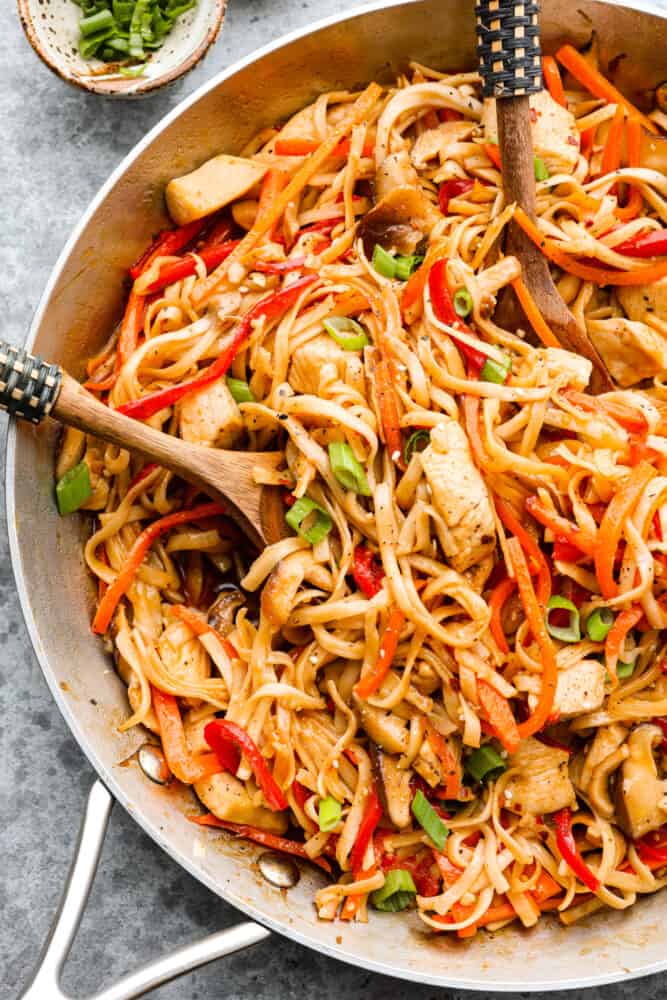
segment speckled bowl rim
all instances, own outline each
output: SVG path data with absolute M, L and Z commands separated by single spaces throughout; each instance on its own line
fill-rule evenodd
M 227 0 L 207 0 L 214 5 L 214 21 L 202 40 L 190 54 L 174 68 L 154 78 L 143 80 L 139 78 L 113 81 L 96 80 L 93 76 L 89 81 L 66 72 L 51 58 L 40 44 L 34 24 L 29 0 L 17 0 L 19 19 L 25 35 L 34 51 L 50 70 L 66 83 L 87 92 L 111 98 L 131 98 L 143 96 L 174 82 L 197 66 L 217 39 L 226 14 Z

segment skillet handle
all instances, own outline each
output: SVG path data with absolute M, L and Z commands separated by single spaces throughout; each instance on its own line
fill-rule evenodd
M 60 988 L 61 973 L 80 923 L 96 871 L 114 799 L 99 780 L 92 785 L 87 802 L 74 859 L 59 908 L 37 967 L 19 1000 L 71 1000 Z M 110 987 L 94 995 L 90 1000 L 132 1000 L 186 972 L 226 955 L 258 943 L 269 936 L 270 932 L 258 924 L 246 921 L 229 929 L 192 943 L 125 976 Z

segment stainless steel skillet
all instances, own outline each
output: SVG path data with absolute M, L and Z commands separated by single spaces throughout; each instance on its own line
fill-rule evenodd
M 143 827 L 177 862 L 252 920 L 199 944 L 184 955 L 177 955 L 103 993 L 104 1000 L 130 998 L 187 968 L 263 939 L 269 929 L 358 966 L 436 986 L 516 993 L 597 985 L 667 969 L 663 930 L 667 916 L 667 894 L 657 894 L 624 913 L 612 913 L 566 930 L 551 922 L 528 934 L 514 929 L 467 944 L 427 935 L 416 917 L 374 915 L 367 926 L 317 922 L 312 899 L 321 877 L 309 870 L 288 893 L 269 887 L 252 863 L 260 850 L 193 827 L 184 816 L 185 803 L 145 779 L 136 765 L 120 766 L 144 739 L 140 734 L 118 735 L 116 725 L 127 713 L 124 688 L 89 629 L 91 594 L 81 558 L 82 525 L 75 519 L 59 520 L 52 501 L 54 428 L 19 427 L 10 430 L 7 464 L 8 521 L 14 571 L 28 629 L 48 684 L 71 730 L 101 778 L 91 793 L 78 862 L 63 917 L 30 996 L 58 1000 L 57 978 L 94 870 L 112 798 L 120 801 Z M 98 347 L 120 312 L 124 269 L 138 254 L 149 234 L 164 225 L 162 194 L 165 182 L 221 150 L 236 151 L 254 131 L 296 110 L 324 90 L 358 85 L 372 78 L 388 79 L 411 59 L 453 70 L 475 66 L 473 12 L 460 0 L 423 0 L 413 3 L 385 3 L 327 21 L 268 47 L 215 78 L 172 112 L 121 164 L 96 198 L 60 257 L 30 332 L 28 348 L 78 373 L 83 359 Z M 607 57 L 626 55 L 618 64 L 618 84 L 632 93 L 667 79 L 667 22 L 656 8 L 543 0 L 542 40 L 546 52 L 565 40 L 581 45 L 596 29 Z

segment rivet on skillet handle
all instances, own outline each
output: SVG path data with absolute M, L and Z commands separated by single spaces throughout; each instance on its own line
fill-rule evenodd
M 36 424 L 49 414 L 57 398 L 62 383 L 62 372 L 58 366 L 46 363 L 39 357 L 31 355 L 21 348 L 15 347 L 4 341 L 0 341 L 0 409 L 6 410 L 13 416 L 25 419 Z
M 476 7 L 479 68 L 483 83 L 483 96 L 499 98 L 523 96 L 538 92 L 542 89 L 541 57 L 539 37 L 539 4 L 532 2 L 519 3 L 514 0 L 480 0 Z
M 97 780 L 92 787 L 87 803 L 75 856 L 59 908 L 37 967 L 19 1000 L 71 1000 L 60 988 L 61 973 L 81 920 L 96 871 L 114 799 L 101 782 Z M 180 975 L 216 959 L 258 943 L 271 934 L 261 925 L 246 921 L 189 945 L 129 974 L 107 989 L 95 994 L 90 1000 L 133 1000 Z

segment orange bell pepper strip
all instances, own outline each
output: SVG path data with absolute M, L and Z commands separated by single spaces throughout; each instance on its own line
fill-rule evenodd
M 507 542 L 508 551 L 512 562 L 520 598 L 531 632 L 541 651 L 542 671 L 541 686 L 537 704 L 533 713 L 528 719 L 518 725 L 519 734 L 522 740 L 541 730 L 547 722 L 552 713 L 557 684 L 558 672 L 554 645 L 546 629 L 544 611 L 539 603 L 533 587 L 525 555 L 518 538 L 510 538 Z
M 610 103 L 619 103 L 624 107 L 630 117 L 639 121 L 644 127 L 654 134 L 658 134 L 658 129 L 654 122 L 641 113 L 618 89 L 586 60 L 572 45 L 566 44 L 557 51 L 556 58 L 579 82 L 595 96 Z
M 557 62 L 553 56 L 544 56 L 542 59 L 542 71 L 545 84 L 552 98 L 563 107 L 567 108 L 567 100 L 565 96 L 563 85 Z
M 246 824 L 239 824 L 221 820 L 209 812 L 208 814 L 187 817 L 197 825 L 224 829 L 234 833 L 241 837 L 263 845 L 277 851 L 299 857 L 309 861 L 321 868 L 328 873 L 332 871 L 328 861 L 322 857 L 310 858 L 302 844 Z
M 513 218 L 550 261 L 568 273 L 599 285 L 628 286 L 650 284 L 659 280 L 667 275 L 667 260 L 631 271 L 614 270 L 583 264 L 575 260 L 566 252 L 562 250 L 557 241 L 545 236 L 538 227 L 520 207 L 515 207 Z
M 489 143 L 485 143 L 483 146 L 483 150 L 489 159 L 498 170 L 502 170 L 501 158 L 499 146 L 497 144 Z
M 204 778 L 221 772 L 222 768 L 214 754 L 204 754 L 196 758 L 189 750 L 177 701 L 173 695 L 164 692 L 151 685 L 152 703 L 158 723 L 162 745 L 168 766 L 178 780 L 187 784 L 192 784 Z
M 512 287 L 529 323 L 545 347 L 561 347 L 560 343 L 544 319 L 528 288 L 520 276 L 511 282 Z
M 491 611 L 491 618 L 489 626 L 492 635 L 499 649 L 505 654 L 509 654 L 510 650 L 502 625 L 501 614 L 506 601 L 516 588 L 516 584 L 514 580 L 508 577 L 495 586 L 489 599 L 488 604 Z
M 615 620 L 605 639 L 605 664 L 614 688 L 619 683 L 616 670 L 625 638 L 630 630 L 639 622 L 643 615 L 643 609 L 639 607 L 634 607 L 621 611 Z
M 377 658 L 374 666 L 355 684 L 354 691 L 360 699 L 368 699 L 381 685 L 390 670 L 397 648 L 401 631 L 405 622 L 404 612 L 400 608 L 396 608 L 391 611 L 381 640 Z
M 401 298 L 401 309 L 403 316 L 413 306 L 418 302 L 421 302 L 428 275 L 429 268 L 423 265 L 414 271 L 410 276 L 404 288 Z
M 382 427 L 384 432 L 385 445 L 392 461 L 402 470 L 405 466 L 403 455 L 403 443 L 398 412 L 398 403 L 394 387 L 394 372 L 391 360 L 382 359 L 376 364 L 374 373 L 376 394 Z
M 538 579 L 538 585 L 537 594 L 540 605 L 545 608 L 551 595 L 551 572 L 547 560 L 538 543 L 521 523 L 516 513 L 508 502 L 496 495 L 495 500 L 496 510 L 501 521 L 507 530 L 511 531 L 518 539 L 524 552 L 529 556 L 537 567 Z
M 635 119 L 629 118 L 626 123 L 626 141 L 627 161 L 629 167 L 639 167 L 641 163 L 641 123 Z M 639 216 L 643 208 L 644 200 L 639 186 L 631 185 L 628 199 L 626 205 L 617 205 L 615 212 L 616 216 L 622 221 L 629 221 Z
M 625 116 L 625 110 L 622 104 L 619 103 L 610 125 L 601 160 L 600 175 L 606 175 L 618 169 L 621 162 L 622 141 L 623 137 Z
M 108 589 L 98 607 L 92 626 L 93 632 L 102 636 L 106 632 L 119 602 L 132 583 L 145 556 L 155 540 L 173 527 L 192 521 L 226 513 L 222 504 L 211 502 L 186 510 L 179 511 L 168 515 L 150 524 L 136 539 L 127 557 L 123 568 Z
M 526 499 L 525 506 L 529 513 L 540 523 L 545 527 L 549 528 L 557 538 L 561 538 L 575 546 L 582 552 L 588 555 L 594 555 L 597 543 L 596 536 L 567 519 L 544 505 L 537 496 L 531 496 Z
M 595 548 L 595 572 L 603 597 L 610 599 L 618 595 L 618 586 L 613 576 L 614 562 L 618 545 L 622 534 L 625 521 L 632 513 L 646 486 L 656 474 L 655 468 L 646 462 L 641 462 L 633 470 L 624 484 L 613 497 L 608 505 L 599 528 L 597 542 Z
M 485 680 L 477 678 L 477 691 L 481 707 L 496 736 L 508 753 L 515 753 L 520 743 L 521 739 L 518 727 L 508 700 L 502 695 Z

